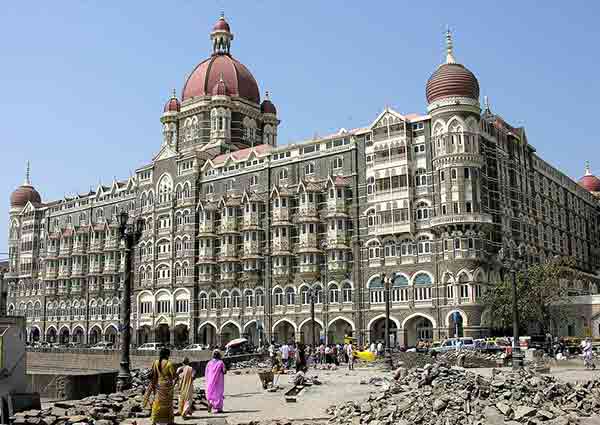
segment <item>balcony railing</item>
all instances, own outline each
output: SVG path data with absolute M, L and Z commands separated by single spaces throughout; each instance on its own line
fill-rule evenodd
M 492 223 L 492 217 L 487 214 L 459 214 L 457 215 L 451 215 L 441 216 L 435 217 L 430 219 L 431 225 L 432 226 L 460 223 Z

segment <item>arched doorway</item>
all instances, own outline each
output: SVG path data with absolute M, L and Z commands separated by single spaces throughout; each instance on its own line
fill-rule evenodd
M 198 330 L 199 334 L 199 338 L 200 344 L 213 348 L 217 346 L 217 329 L 215 325 L 209 322 L 204 322 L 206 323 L 201 324 Z
M 60 344 L 68 344 L 70 341 L 70 332 L 68 328 L 65 327 L 61 329 L 60 334 L 60 341 L 59 339 Z
M 369 331 L 370 339 L 370 343 L 375 343 L 382 342 L 385 346 L 385 317 L 380 317 L 372 322 Z M 390 339 L 390 346 L 393 347 L 398 344 L 398 332 L 397 325 L 391 318 L 388 323 Z
M 249 343 L 256 347 L 260 346 L 262 337 L 261 333 L 259 329 L 258 321 L 253 321 L 245 325 L 243 337 L 248 339 Z
M 221 346 L 225 346 L 228 342 L 234 339 L 240 338 L 240 334 L 239 329 L 234 323 L 230 322 L 225 325 L 225 326 L 221 328 Z
M 146 343 L 151 342 L 151 338 L 152 334 L 150 326 L 146 325 L 144 325 L 137 330 L 137 344 L 138 346 Z
M 329 324 L 328 335 L 328 343 L 342 344 L 344 343 L 344 339 L 347 335 L 349 337 L 353 336 L 353 331 L 352 324 L 346 319 L 340 317 L 336 319 Z
M 170 342 L 170 329 L 168 325 L 166 324 L 159 324 L 155 331 L 155 341 L 164 344 L 169 344 Z
M 175 347 L 180 348 L 184 348 L 188 345 L 189 341 L 189 333 L 188 326 L 184 324 L 178 324 L 175 328 L 174 343 Z
M 452 337 L 464 337 L 463 320 L 462 315 L 457 311 L 453 311 L 448 318 L 448 334 Z
M 90 345 L 94 345 L 101 341 L 101 338 L 102 334 L 101 330 L 97 325 L 90 330 L 89 335 L 89 343 Z
M 286 320 L 283 320 L 274 326 L 273 331 L 273 338 L 274 342 L 281 343 L 294 342 L 295 338 L 295 331 L 294 327 L 291 323 Z
M 83 344 L 84 342 L 84 332 L 83 328 L 79 327 L 78 327 L 74 329 L 72 338 L 74 343 Z
M 317 321 L 315 319 L 314 326 L 314 339 L 313 336 L 313 323 L 311 319 L 308 319 L 301 325 L 300 330 L 300 341 L 305 344 L 312 345 L 314 340 L 316 345 L 318 345 L 322 342 L 325 342 L 324 334 L 322 325 Z
M 111 342 L 116 349 L 118 346 L 118 334 L 117 329 L 113 326 L 108 326 L 105 331 L 104 338 L 105 342 Z
M 415 315 L 404 322 L 404 341 L 405 345 L 410 347 L 416 345 L 418 341 L 431 341 L 433 338 L 433 331 L 434 325 L 430 319 L 423 315 Z
M 51 343 L 55 343 L 57 340 L 57 332 L 55 328 L 53 327 L 51 327 L 46 330 L 46 342 Z
M 31 328 L 31 329 L 29 337 L 30 337 L 30 342 L 38 342 L 40 339 L 40 330 L 36 327 Z

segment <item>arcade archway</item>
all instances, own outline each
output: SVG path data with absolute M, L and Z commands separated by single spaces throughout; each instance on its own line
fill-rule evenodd
M 300 341 L 305 344 L 312 345 L 314 340 L 318 346 L 321 342 L 325 343 L 324 339 L 323 326 L 316 319 L 313 327 L 313 323 L 310 318 L 300 325 Z M 314 328 L 314 339 L 313 338 L 313 330 Z
M 78 344 L 82 344 L 85 342 L 84 331 L 82 327 L 76 327 L 73 332 L 72 339 L 73 342 Z
M 209 322 L 204 322 L 206 323 L 201 324 L 198 330 L 198 339 L 200 344 L 207 346 L 211 348 L 216 347 L 217 343 L 217 329 L 215 325 Z
M 406 346 L 415 346 L 418 341 L 431 341 L 433 338 L 433 333 L 434 325 L 431 319 L 423 315 L 418 314 L 407 319 L 404 323 L 404 342 Z
M 344 344 L 344 338 L 353 336 L 353 327 L 351 323 L 345 318 L 339 317 L 330 322 L 328 330 L 328 342 L 336 344 Z
M 293 325 L 289 321 L 285 320 L 282 320 L 273 326 L 273 338 L 274 342 L 281 343 L 295 342 L 295 330 Z
M 70 341 L 70 332 L 68 328 L 64 327 L 65 328 L 62 328 L 60 332 L 60 336 L 59 340 L 60 344 L 68 344 Z
M 377 319 L 372 321 L 369 330 L 370 339 L 370 343 L 376 343 L 381 342 L 385 344 L 385 317 L 381 317 Z M 398 327 L 395 321 L 390 318 L 389 323 L 390 346 L 396 346 L 398 343 Z
M 230 322 L 224 325 L 221 329 L 221 345 L 224 346 L 230 341 L 234 339 L 240 338 L 240 332 L 238 327 L 234 323 Z
M 41 337 L 39 328 L 35 327 L 34 327 L 30 329 L 29 340 L 31 342 L 37 342 L 40 340 L 40 336 Z
M 175 326 L 174 335 L 174 343 L 175 347 L 181 348 L 185 348 L 189 343 L 189 333 L 188 326 L 184 324 L 179 324 Z
M 155 330 L 155 342 L 161 343 L 166 345 L 170 343 L 170 329 L 168 325 L 166 324 L 159 324 Z
M 94 345 L 101 341 L 102 335 L 101 329 L 99 327 L 95 326 L 90 330 L 89 335 L 89 343 L 90 345 Z
M 57 340 L 57 332 L 55 328 L 53 327 L 51 327 L 46 330 L 46 342 L 51 343 L 55 343 Z
M 117 330 L 114 326 L 110 326 L 105 330 L 104 339 L 107 342 L 111 342 L 116 349 L 118 345 L 118 334 Z
M 137 339 L 136 341 L 138 346 L 150 342 L 152 342 L 152 334 L 150 326 L 146 325 L 144 325 L 137 329 Z
M 243 337 L 248 338 L 249 343 L 255 346 L 260 346 L 262 339 L 262 333 L 258 326 L 258 322 L 255 320 L 250 322 L 245 325 Z

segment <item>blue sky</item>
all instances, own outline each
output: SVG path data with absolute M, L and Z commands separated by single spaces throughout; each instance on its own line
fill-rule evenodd
M 235 35 L 231 52 L 253 72 L 262 93 L 268 89 L 281 117 L 279 143 L 296 141 L 332 131 L 366 125 L 388 104 L 403 113 L 426 112 L 424 90 L 427 79 L 444 57 L 444 31 L 447 24 L 453 28 L 456 60 L 468 66 L 479 79 L 482 95 L 489 96 L 493 109 L 513 124 L 526 126 L 529 140 L 544 157 L 574 178 L 582 175 L 585 159 L 600 173 L 600 160 L 597 156 L 597 110 L 600 88 L 598 81 L 600 29 L 595 21 L 600 15 L 600 2 L 458 2 L 436 1 L 421 2 L 279 1 L 117 1 L 6 2 L 0 15 L 1 63 L 0 69 L 2 132 L 0 209 L 7 215 L 9 193 L 24 180 L 25 160 L 32 160 L 32 181 L 46 201 L 121 177 L 150 160 L 161 144 L 160 113 L 173 88 L 180 92 L 186 74 L 211 53 L 208 33 L 223 9 Z M 0 252 L 6 252 L 7 218 L 0 227 Z

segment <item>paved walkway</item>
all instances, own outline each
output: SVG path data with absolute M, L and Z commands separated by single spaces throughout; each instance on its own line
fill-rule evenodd
M 365 400 L 375 387 L 371 385 L 360 385 L 360 381 L 375 376 L 383 376 L 382 372 L 374 368 L 366 368 L 349 371 L 344 369 L 333 371 L 310 371 L 309 376 L 317 376 L 323 385 L 307 387 L 298 395 L 296 403 L 287 403 L 284 398 L 284 392 L 288 390 L 293 386 L 289 381 L 289 375 L 280 376 L 278 384 L 282 389 L 274 393 L 264 391 L 256 374 L 250 374 L 236 375 L 230 372 L 226 375 L 225 382 L 224 414 L 208 414 L 205 410 L 194 412 L 193 418 L 185 420 L 177 416 L 176 423 L 181 424 L 205 424 L 209 420 L 214 423 L 224 423 L 221 418 L 226 419 L 228 424 L 258 420 L 285 419 L 301 422 L 313 423 L 320 420 L 326 421 L 328 418 L 325 413 L 326 408 L 343 400 Z M 137 425 L 150 424 L 148 419 L 137 420 Z

